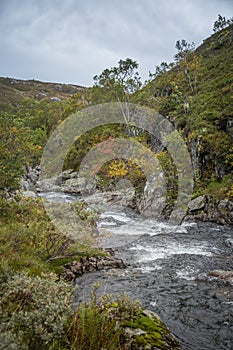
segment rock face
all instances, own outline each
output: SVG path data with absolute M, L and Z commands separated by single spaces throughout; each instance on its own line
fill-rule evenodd
M 230 199 L 219 200 L 215 200 L 209 196 L 200 196 L 188 203 L 189 210 L 188 214 L 187 219 L 206 221 L 210 221 L 215 222 L 221 224 L 233 224 L 233 203 Z
M 64 272 L 62 273 L 62 277 L 67 280 L 74 280 L 85 273 L 106 269 L 124 269 L 125 265 L 123 261 L 119 259 L 112 257 L 104 256 L 101 256 L 97 257 L 89 257 L 91 258 L 85 257 L 80 259 L 80 261 L 74 261 L 65 265 L 64 266 Z
M 147 180 L 144 191 L 143 197 L 138 205 L 137 205 L 139 210 L 142 214 L 143 216 L 151 218 L 152 217 L 156 218 L 160 218 L 161 216 L 166 203 L 166 189 L 164 175 L 161 171 L 160 173 Z

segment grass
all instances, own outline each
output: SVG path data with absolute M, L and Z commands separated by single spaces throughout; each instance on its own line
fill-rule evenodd
M 85 245 L 76 242 L 68 238 L 56 230 L 46 213 L 40 199 L 30 199 L 26 198 L 10 202 L 2 198 L 0 202 L 1 215 L 0 216 L 0 272 L 15 271 L 25 270 L 30 274 L 39 275 L 43 272 L 48 272 L 52 271 L 58 273 L 62 272 L 62 266 L 67 263 L 85 256 L 91 256 L 104 255 L 103 251 L 90 245 Z M 79 211 L 84 210 L 82 207 Z M 88 221 L 88 216 L 85 217 Z

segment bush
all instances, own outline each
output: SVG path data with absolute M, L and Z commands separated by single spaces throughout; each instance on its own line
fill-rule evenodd
M 70 349 L 87 350 L 122 350 L 127 348 L 125 342 L 125 334 L 124 327 L 122 327 L 122 323 L 135 317 L 141 312 L 142 306 L 139 301 L 131 301 L 125 293 L 113 296 L 105 293 L 98 301 L 96 294 L 98 287 L 97 283 L 93 288 L 90 299 L 90 301 L 85 304 L 80 304 L 76 311 L 68 329 L 67 334 L 66 344 L 68 344 Z
M 20 273 L 13 276 L 8 276 L 1 285 L 0 292 L 0 315 L 1 347 L 5 349 L 34 349 L 49 349 L 54 342 L 62 338 L 65 330 L 65 326 L 72 314 L 71 304 L 73 296 L 73 290 L 70 285 L 62 281 L 57 281 L 57 276 L 52 274 L 46 275 L 42 277 L 35 277 L 29 276 L 25 273 Z

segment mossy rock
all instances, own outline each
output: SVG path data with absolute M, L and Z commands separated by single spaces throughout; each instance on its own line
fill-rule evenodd
M 159 349 L 162 350 L 180 350 L 182 349 L 178 341 L 175 337 L 157 315 L 151 311 L 147 310 L 142 310 L 138 315 L 138 316 L 129 321 L 124 324 L 125 330 L 126 338 L 128 338 L 128 344 L 130 344 L 130 349 L 135 350 L 142 350 L 146 349 L 155 350 Z

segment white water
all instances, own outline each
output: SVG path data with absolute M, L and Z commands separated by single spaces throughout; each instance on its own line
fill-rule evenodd
M 79 295 L 88 293 L 96 281 L 102 282 L 104 292 L 117 293 L 124 291 L 133 298 L 140 299 L 146 307 L 150 308 L 157 313 L 180 339 L 185 350 L 231 350 L 233 341 L 233 324 L 232 315 L 233 291 L 230 283 L 214 278 L 207 277 L 210 271 L 215 269 L 232 270 L 232 259 L 233 229 L 225 227 L 206 223 L 199 224 L 191 223 L 185 223 L 179 226 L 175 226 L 156 220 L 145 220 L 132 212 L 108 207 L 102 215 L 98 224 L 99 230 L 105 235 L 108 231 L 109 237 L 103 240 L 104 247 L 116 247 L 116 253 L 127 263 L 127 268 L 113 273 L 99 271 L 96 278 L 96 274 L 86 274 L 77 281 L 79 285 L 77 299 Z M 75 199 L 71 195 L 52 193 L 44 195 L 50 200 L 70 202 Z

